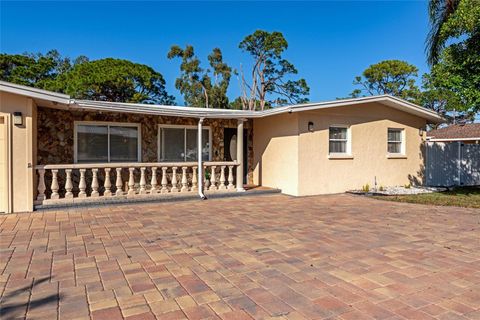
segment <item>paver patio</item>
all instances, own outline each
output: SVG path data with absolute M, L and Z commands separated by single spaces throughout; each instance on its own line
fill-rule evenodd
M 296 198 L 280 195 L 157 204 L 153 203 L 82 208 L 0 216 L 1 239 L 0 288 L 3 319 L 106 319 L 280 319 L 480 319 L 480 210 L 426 206 L 387 202 L 347 195 L 323 196 Z

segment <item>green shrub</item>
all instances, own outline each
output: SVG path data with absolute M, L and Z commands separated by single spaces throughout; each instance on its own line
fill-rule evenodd
M 362 190 L 363 192 L 367 192 L 367 194 L 370 190 L 370 187 L 368 183 L 366 184 L 363 186 L 362 185 Z

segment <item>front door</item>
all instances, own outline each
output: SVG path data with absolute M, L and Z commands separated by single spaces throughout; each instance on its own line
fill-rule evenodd
M 237 149 L 236 145 L 237 139 L 237 128 L 224 128 L 224 161 L 232 161 L 237 159 Z M 244 166 L 243 183 L 246 184 L 247 182 L 247 174 L 248 170 L 247 153 L 248 148 L 247 146 L 248 136 L 246 128 L 244 130 L 244 137 L 243 142 L 244 140 L 243 162 Z
M 7 159 L 7 118 L 4 116 L 0 116 L 0 212 L 7 212 L 8 208 L 8 182 Z

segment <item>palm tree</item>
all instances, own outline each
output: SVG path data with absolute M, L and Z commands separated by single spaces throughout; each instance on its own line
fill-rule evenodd
M 431 28 L 426 41 L 426 50 L 428 58 L 428 62 L 432 65 L 437 63 L 441 52 L 445 44 L 446 40 L 441 35 L 441 31 L 442 27 L 448 20 L 456 10 L 461 0 L 429 0 L 429 15 L 431 24 Z

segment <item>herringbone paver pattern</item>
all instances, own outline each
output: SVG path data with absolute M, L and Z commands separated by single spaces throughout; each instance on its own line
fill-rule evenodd
M 474 209 L 446 208 L 393 203 L 345 195 L 294 198 L 281 195 L 173 203 L 122 205 L 0 216 L 1 239 L 0 288 L 3 319 L 29 318 L 35 319 L 326 319 L 480 319 L 480 211 Z

